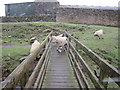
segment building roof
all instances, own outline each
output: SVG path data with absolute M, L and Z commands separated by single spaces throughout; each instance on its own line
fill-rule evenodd
M 35 2 L 59 2 L 56 0 L 35 0 Z

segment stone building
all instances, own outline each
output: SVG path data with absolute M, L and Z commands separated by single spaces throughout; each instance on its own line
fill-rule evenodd
M 60 5 L 58 1 L 56 0 L 35 0 L 35 14 L 36 16 L 45 15 L 52 15 L 56 14 L 56 11 L 57 9 Z
M 31 2 L 19 3 L 5 4 L 5 10 L 6 16 L 32 16 L 37 15 L 35 16 L 46 15 L 51 15 L 56 14 L 56 10 L 59 6 L 60 5 L 58 1 L 56 0 L 35 0 L 35 2 Z
M 119 18 L 119 12 L 118 8 L 114 7 L 90 7 L 74 5 L 70 6 L 71 5 L 60 5 L 58 1 L 56 0 L 36 0 L 33 2 L 19 3 L 7 4 L 5 5 L 6 11 L 6 16 L 13 16 L 11 17 L 2 17 L 2 22 L 25 22 L 38 21 L 55 22 L 63 22 L 83 24 L 94 25 L 101 25 L 114 26 L 118 26 L 119 24 L 118 20 Z M 15 16 L 22 16 L 20 17 L 13 17 Z M 23 16 L 25 17 L 22 17 Z
M 57 2 L 57 0 L 35 0 L 35 2 Z

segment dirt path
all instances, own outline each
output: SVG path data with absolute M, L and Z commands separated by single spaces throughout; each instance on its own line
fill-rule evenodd
M 24 47 L 22 46 L 27 47 L 31 47 L 31 45 L 0 45 L 0 47 Z

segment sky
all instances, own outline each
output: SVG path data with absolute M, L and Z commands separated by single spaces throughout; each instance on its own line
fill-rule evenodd
M 118 6 L 118 3 L 120 0 L 56 0 L 60 2 L 60 5 L 81 5 L 94 6 Z M 36 0 L 1 0 L 0 5 L 0 16 L 5 16 L 5 5 L 3 4 L 15 3 L 28 2 L 32 2 Z

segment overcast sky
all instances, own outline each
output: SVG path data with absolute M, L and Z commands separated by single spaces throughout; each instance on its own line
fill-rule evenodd
M 120 0 L 56 0 L 59 1 L 61 5 L 83 5 L 92 6 L 90 5 L 95 6 L 118 6 L 118 3 Z M 0 5 L 0 16 L 5 16 L 5 8 L 4 4 L 13 3 L 27 2 L 32 2 L 35 0 L 1 0 Z

